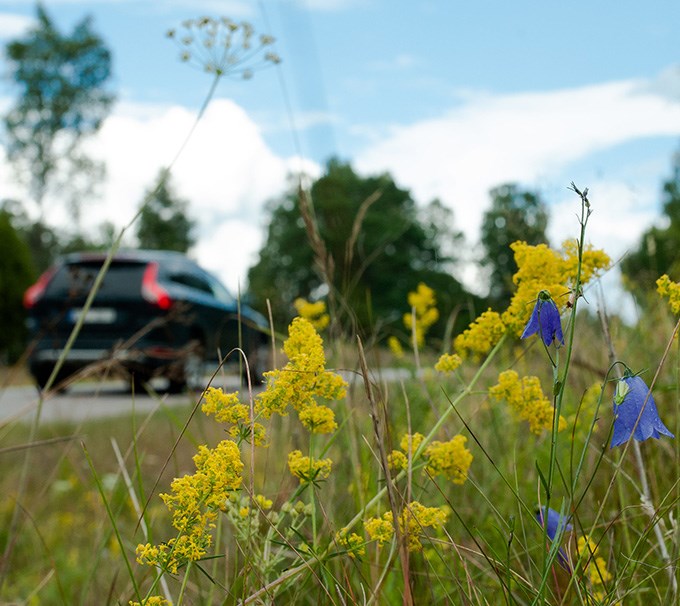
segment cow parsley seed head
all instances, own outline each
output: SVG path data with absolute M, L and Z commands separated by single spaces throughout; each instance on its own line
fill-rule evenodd
M 174 41 L 179 47 L 181 61 L 188 62 L 209 73 L 219 76 L 231 76 L 247 79 L 251 77 L 255 71 L 281 62 L 279 55 L 269 49 L 276 41 L 271 35 L 261 35 L 255 39 L 253 26 L 246 22 L 237 23 L 227 18 L 216 19 L 208 16 L 182 21 L 179 32 L 173 28 L 166 33 L 166 37 Z

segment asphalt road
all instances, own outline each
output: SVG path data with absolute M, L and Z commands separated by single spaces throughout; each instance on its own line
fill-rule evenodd
M 96 382 L 91 380 L 74 384 L 62 393 L 51 392 L 45 396 L 41 413 L 41 422 L 68 422 L 75 423 L 87 420 L 129 414 L 134 410 L 139 413 L 148 413 L 160 406 L 185 406 L 195 403 L 200 394 L 200 390 L 190 393 L 171 395 L 162 392 L 162 382 L 155 385 L 159 391 L 155 397 L 149 396 L 146 392 L 133 394 L 122 379 Z M 35 386 L 20 386 L 0 389 L 0 427 L 10 422 L 17 421 L 31 422 L 34 418 L 40 397 Z M 247 394 L 247 388 L 241 386 L 239 375 L 226 373 L 213 379 L 212 386 L 222 388 L 226 391 L 237 391 Z M 388 369 L 380 370 L 379 376 L 371 376 L 376 381 L 397 382 L 408 378 L 411 374 L 405 369 Z M 358 378 L 356 374 L 341 372 L 346 380 L 350 382 Z M 207 385 L 212 377 L 205 375 L 203 384 Z
M 147 413 L 162 405 L 167 406 L 186 406 L 199 398 L 200 392 L 172 395 L 161 393 L 154 397 L 150 396 L 146 393 L 132 393 L 122 380 L 118 381 L 111 380 L 104 382 L 85 382 L 72 385 L 64 393 L 50 393 L 45 397 L 41 413 L 41 422 L 80 422 L 84 420 L 128 414 L 133 411 Z M 33 386 L 6 387 L 0 391 L 0 426 L 13 421 L 32 422 L 38 407 L 39 397 L 37 389 Z M 239 386 L 239 377 L 235 375 L 225 375 L 215 380 L 212 385 L 231 391 L 237 390 L 246 391 Z M 206 385 L 210 378 L 206 376 Z

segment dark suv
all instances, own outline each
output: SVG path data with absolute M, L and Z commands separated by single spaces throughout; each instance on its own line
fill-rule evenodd
M 169 391 L 178 391 L 200 378 L 206 361 L 217 361 L 236 347 L 241 347 L 247 355 L 252 377 L 261 373 L 268 341 L 265 318 L 236 300 L 218 280 L 182 254 L 168 251 L 135 250 L 116 253 L 91 306 L 84 317 L 82 327 L 65 360 L 57 379 L 58 383 L 77 372 L 122 371 L 139 386 L 157 375 L 167 378 Z M 105 253 L 73 253 L 63 257 L 31 286 L 24 295 L 32 347 L 29 360 L 30 371 L 40 387 L 44 387 L 83 309 L 87 296 L 106 257 Z M 232 353 L 230 360 L 238 362 L 238 356 Z

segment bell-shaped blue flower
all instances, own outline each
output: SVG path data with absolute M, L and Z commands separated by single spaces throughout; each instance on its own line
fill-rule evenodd
M 538 332 L 547 348 L 555 339 L 560 344 L 564 344 L 560 315 L 556 305 L 546 290 L 539 292 L 534 309 L 528 322 L 521 336 L 524 339 Z
M 662 435 L 675 437 L 666 427 L 659 417 L 654 399 L 648 387 L 642 379 L 627 372 L 617 385 L 613 403 L 614 421 L 614 428 L 611 444 L 611 448 L 626 443 L 632 436 L 639 441 L 644 441 L 651 437 L 657 439 Z
M 558 534 L 562 535 L 573 530 L 572 524 L 568 523 L 567 518 L 562 516 L 556 511 L 551 508 L 547 509 L 547 515 L 545 515 L 547 508 L 543 507 L 536 511 L 536 518 L 541 526 L 545 524 L 547 537 L 553 542 Z M 558 552 L 558 561 L 566 570 L 572 570 L 566 553 L 562 547 Z

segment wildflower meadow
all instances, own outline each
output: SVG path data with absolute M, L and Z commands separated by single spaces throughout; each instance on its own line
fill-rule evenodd
M 2 467 L 0 601 L 13 604 L 238 605 L 288 604 L 623 605 L 676 604 L 678 600 L 678 425 L 680 285 L 662 275 L 648 315 L 636 327 L 608 317 L 608 294 L 598 280 L 612 268 L 612 259 L 588 237 L 588 222 L 598 203 L 572 184 L 574 217 L 560 249 L 517 241 L 511 246 L 517 265 L 514 296 L 504 311 L 481 310 L 466 330 L 439 343 L 429 339 L 428 330 L 438 318 L 437 291 L 421 283 L 404 302 L 403 328 L 410 338 L 360 338 L 337 329 L 333 319 L 339 302 L 292 300 L 298 316 L 287 326 L 270 328 L 272 366 L 260 387 L 251 372 L 238 391 L 223 388 L 220 367 L 200 392 L 187 394 L 184 408 L 165 408 L 160 394 L 155 412 L 73 425 L 41 423 L 39 409 L 33 426 L 13 422 L 2 427 Z M 238 349 L 228 353 L 248 370 L 248 361 Z M 210 73 L 222 77 L 219 57 Z

